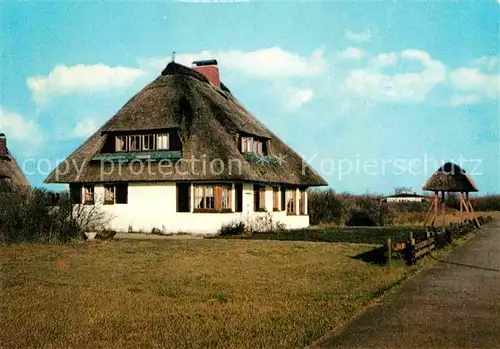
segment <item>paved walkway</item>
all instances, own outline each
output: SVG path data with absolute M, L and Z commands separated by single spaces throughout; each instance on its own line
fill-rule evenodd
M 435 265 L 429 270 L 418 275 L 387 295 L 377 304 L 367 309 L 365 313 L 343 328 L 320 341 L 314 348 L 500 348 L 500 221 L 496 220 L 490 227 L 480 230 L 477 235 L 465 244 L 457 247 L 449 256 Z

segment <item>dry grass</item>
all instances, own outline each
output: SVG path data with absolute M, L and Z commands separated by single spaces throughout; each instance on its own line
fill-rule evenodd
M 316 243 L 265 241 L 209 240 L 188 240 L 184 241 L 117 241 L 70 245 L 17 245 L 0 247 L 1 261 L 0 348 L 206 348 L 298 348 L 309 344 L 330 329 L 345 322 L 389 287 L 406 278 L 414 269 L 397 264 L 390 267 L 372 265 L 351 257 L 370 250 L 374 246 Z
M 427 214 L 427 212 L 398 212 L 394 218 L 393 225 L 397 226 L 402 225 L 423 225 Z M 448 208 L 444 217 L 447 224 L 448 223 L 452 222 L 456 223 L 461 221 L 460 216 L 460 211 L 454 210 Z M 496 218 L 500 218 L 500 211 L 490 211 L 486 212 L 476 212 L 476 216 L 486 216 L 490 215 Z M 443 217 L 440 212 L 438 219 L 437 226 L 441 225 L 443 221 Z M 468 219 L 468 217 L 464 212 L 464 218 Z

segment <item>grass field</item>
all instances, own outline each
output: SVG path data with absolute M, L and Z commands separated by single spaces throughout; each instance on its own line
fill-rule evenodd
M 423 225 L 423 221 L 418 224 L 414 225 L 400 225 L 384 226 L 362 227 L 356 227 L 325 225 L 321 226 L 312 226 L 306 229 L 289 230 L 283 231 L 261 232 L 250 235 L 220 236 L 213 237 L 216 239 L 235 239 L 258 240 L 300 241 L 326 242 L 333 243 L 356 243 L 382 245 L 390 238 L 394 241 L 406 241 L 409 237 L 409 233 L 412 232 L 414 237 L 417 241 L 425 238 L 426 229 Z M 458 223 L 460 220 L 459 212 L 449 212 L 444 219 L 447 224 L 451 222 Z M 500 212 L 497 211 L 493 212 L 479 212 L 476 216 L 490 216 L 500 218 Z M 438 219 L 437 227 L 442 227 L 442 221 Z
M 383 244 L 390 236 L 394 241 L 407 239 L 410 231 L 414 232 L 414 237 L 425 236 L 425 227 L 400 226 L 402 227 L 346 227 L 312 228 L 274 232 L 266 232 L 258 233 L 248 236 L 232 236 L 216 237 L 214 238 L 238 239 L 261 240 L 301 241 L 327 242 L 332 243 L 344 243 Z
M 0 348 L 246 348 L 300 348 L 319 338 L 327 331 L 344 323 L 391 286 L 407 278 L 415 269 L 397 264 L 390 267 L 369 264 L 353 257 L 372 249 L 372 245 L 208 239 L 177 241 L 117 241 L 67 245 L 16 245 L 0 247 L 1 262 Z

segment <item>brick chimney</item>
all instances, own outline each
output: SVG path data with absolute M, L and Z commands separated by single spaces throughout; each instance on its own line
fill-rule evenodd
M 0 134 L 0 158 L 8 156 L 7 155 L 7 143 L 5 134 L 1 133 Z
M 217 60 L 213 59 L 211 60 L 204 60 L 196 61 L 192 62 L 192 69 L 202 74 L 215 86 L 220 88 L 220 79 L 219 70 L 217 64 Z

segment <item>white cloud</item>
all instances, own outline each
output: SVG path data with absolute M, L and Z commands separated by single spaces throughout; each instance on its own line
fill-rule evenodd
M 68 138 L 86 138 L 92 135 L 98 128 L 97 122 L 93 119 L 91 118 L 85 118 L 77 123 L 73 129 L 68 135 Z
M 362 59 L 365 55 L 366 54 L 364 50 L 354 47 L 347 47 L 346 49 L 338 52 L 334 54 L 334 60 L 338 62 L 341 61 L 358 61 Z
M 451 72 L 449 76 L 450 82 L 456 90 L 471 94 L 475 94 L 487 99 L 496 99 L 500 98 L 500 75 L 496 74 L 492 74 L 490 75 L 482 73 L 478 68 L 459 68 Z
M 120 66 L 112 67 L 100 63 L 93 65 L 80 65 L 72 66 L 58 65 L 46 76 L 37 76 L 27 78 L 27 84 L 32 92 L 32 99 L 38 103 L 42 103 L 57 95 L 65 95 L 75 93 L 88 93 L 98 91 L 104 91 L 128 86 L 135 82 L 143 73 L 140 69 Z
M 323 57 L 324 53 L 323 49 L 317 49 L 309 56 L 303 56 L 290 52 L 278 47 L 272 47 L 259 50 L 245 52 L 236 50 L 224 51 L 203 51 L 195 53 L 180 54 L 176 55 L 175 61 L 186 66 L 190 66 L 193 60 L 216 58 L 224 69 L 232 70 L 247 77 L 263 79 L 289 78 L 298 77 L 309 77 L 318 75 L 326 69 L 326 64 Z M 172 59 L 170 57 L 145 59 L 139 60 L 141 66 L 146 70 L 151 70 L 158 71 L 164 68 L 167 63 Z
M 6 135 L 8 144 L 12 142 L 17 144 L 16 149 L 20 149 L 17 153 L 26 156 L 32 156 L 39 150 L 40 146 L 45 139 L 44 135 L 41 131 L 39 126 L 34 120 L 29 120 L 21 114 L 9 111 L 0 105 L 0 131 Z
M 6 134 L 8 140 L 23 141 L 23 142 L 36 143 L 36 144 L 40 143 L 43 138 L 39 128 L 38 124 L 32 120 L 29 120 L 20 114 L 14 112 L 10 112 L 0 105 L 0 131 Z
M 397 62 L 397 57 L 396 53 L 392 52 L 388 53 L 383 53 L 379 54 L 371 60 L 372 65 L 375 67 L 381 68 L 395 65 Z
M 345 31 L 345 35 L 346 39 L 351 40 L 357 42 L 367 42 L 371 40 L 372 36 L 371 30 L 368 28 L 363 31 L 359 32 L 355 32 L 350 30 Z
M 500 58 L 497 56 L 483 56 L 479 58 L 472 61 L 473 65 L 475 66 L 484 68 L 487 72 L 491 72 L 500 68 Z
M 398 55 L 400 59 L 418 61 L 422 66 L 421 72 L 395 74 L 391 75 L 381 73 L 376 69 L 371 68 L 351 70 L 348 74 L 345 81 L 345 88 L 349 91 L 371 100 L 385 102 L 391 102 L 400 103 L 400 102 L 413 103 L 422 102 L 425 98 L 434 87 L 444 81 L 446 77 L 446 69 L 443 63 L 437 60 L 433 60 L 427 52 L 415 50 L 405 50 Z
M 294 91 L 293 91 L 289 99 L 289 109 L 294 110 L 295 110 L 307 103 L 310 102 L 313 96 L 313 91 L 310 89 L 298 89 Z

